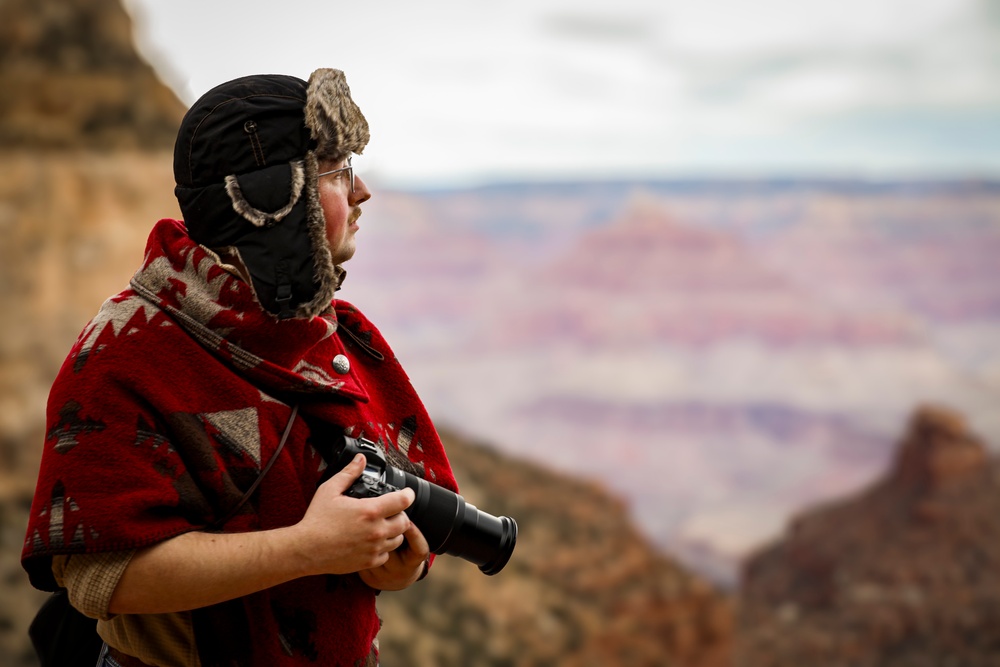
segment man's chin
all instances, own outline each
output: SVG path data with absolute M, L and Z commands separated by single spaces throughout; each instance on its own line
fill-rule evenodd
M 353 241 L 348 245 L 344 245 L 335 252 L 332 253 L 332 257 L 334 265 L 340 265 L 351 259 L 355 255 L 356 248 Z

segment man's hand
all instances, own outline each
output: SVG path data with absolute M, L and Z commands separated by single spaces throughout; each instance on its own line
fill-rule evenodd
M 401 590 L 415 583 L 423 574 L 429 554 L 429 547 L 425 538 L 417 527 L 412 524 L 404 534 L 405 540 L 402 545 L 391 553 L 385 563 L 378 567 L 360 571 L 359 575 L 364 582 L 371 587 L 381 590 Z
M 302 554 L 308 570 L 314 574 L 341 574 L 380 568 L 392 559 L 395 551 L 413 532 L 426 552 L 426 542 L 403 512 L 414 501 L 414 491 L 405 489 L 374 498 L 357 499 L 343 495 L 364 470 L 365 457 L 359 453 L 353 461 L 319 487 L 304 517 L 294 528 L 306 553 Z M 394 572 L 399 568 L 394 564 L 389 569 Z M 401 560 L 398 555 L 393 560 Z

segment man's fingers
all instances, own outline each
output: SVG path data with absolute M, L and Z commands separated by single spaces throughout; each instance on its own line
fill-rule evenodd
M 410 526 L 403 534 L 407 543 L 409 550 L 420 560 L 424 559 L 429 553 L 429 546 L 424 536 L 417 526 L 411 522 Z
M 379 512 L 382 516 L 389 517 L 393 516 L 402 512 L 412 504 L 415 498 L 414 492 L 408 488 L 386 494 L 375 499 L 379 504 Z
M 389 540 L 389 546 L 388 551 L 395 551 L 404 543 L 405 539 L 404 535 L 401 534 Z

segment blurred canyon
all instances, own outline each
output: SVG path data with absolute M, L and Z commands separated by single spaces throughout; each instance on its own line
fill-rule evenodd
M 996 664 L 1000 659 L 1000 468 L 1000 183 L 985 181 L 941 182 L 797 180 L 501 183 L 470 189 L 407 192 L 378 190 L 359 221 L 358 250 L 340 297 L 358 305 L 384 332 L 442 430 L 465 497 L 479 507 L 518 518 L 519 546 L 505 572 L 489 579 L 461 560 L 439 558 L 432 577 L 408 592 L 379 597 L 386 625 L 381 641 L 386 665 L 879 665 Z M 105 298 L 121 290 L 141 259 L 146 236 L 155 219 L 179 216 L 172 192 L 172 142 L 184 107 L 133 49 L 130 19 L 116 0 L 54 3 L 0 0 L 0 231 L 0 308 L 0 665 L 34 665 L 24 630 L 43 595 L 31 590 L 17 562 L 43 439 L 46 391 L 74 339 Z

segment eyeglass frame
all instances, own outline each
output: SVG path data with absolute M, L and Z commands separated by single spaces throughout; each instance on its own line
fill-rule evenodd
M 321 177 L 345 171 L 350 171 L 350 188 L 352 195 L 355 191 L 355 175 L 352 164 L 352 157 L 347 157 L 347 166 L 324 172 L 317 174 L 317 179 Z

